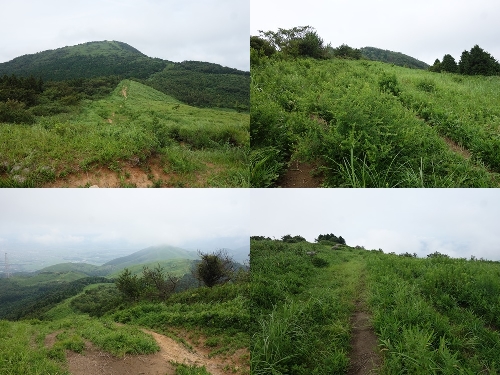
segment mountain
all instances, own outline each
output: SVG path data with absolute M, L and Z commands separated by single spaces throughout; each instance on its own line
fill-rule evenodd
M 196 61 L 186 61 L 179 63 L 148 57 L 135 48 L 125 43 L 117 41 L 95 41 L 72 46 L 64 47 L 21 56 L 0 64 L 0 77 L 14 75 L 24 77 L 32 76 L 48 81 L 76 80 L 107 77 L 134 78 L 187 104 L 202 107 L 215 107 L 232 108 L 245 111 L 249 111 L 249 97 L 250 73 L 212 63 Z
M 154 246 L 146 248 L 124 257 L 117 258 L 104 264 L 103 266 L 113 266 L 117 268 L 123 268 L 134 265 L 150 263 L 162 260 L 177 259 L 190 259 L 194 260 L 199 258 L 196 252 L 195 252 L 172 246 L 166 245 L 162 245 L 160 246 Z
M 115 41 L 99 41 L 85 43 L 74 46 L 69 46 L 21 56 L 10 61 L 0 64 L 0 76 L 14 74 L 20 76 L 27 76 L 31 75 L 48 80 L 63 80 L 79 78 L 90 78 L 114 75 L 126 78 L 147 78 L 152 74 L 165 68 L 168 62 L 157 58 L 150 58 L 126 43 Z
M 428 69 L 429 65 L 424 62 L 399 52 L 395 52 L 381 49 L 373 47 L 364 47 L 360 49 L 362 53 L 363 57 L 372 60 L 395 64 L 395 65 L 419 69 Z

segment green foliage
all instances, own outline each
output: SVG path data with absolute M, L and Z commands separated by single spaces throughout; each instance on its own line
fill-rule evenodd
M 445 54 L 441 63 L 441 71 L 450 72 L 450 73 L 454 73 L 458 72 L 458 66 L 455 60 L 451 55 L 447 54 Z
M 39 344 L 32 342 L 33 338 L 37 331 L 36 326 L 26 322 L 14 322 L 0 321 L 0 373 L 16 375 L 25 374 L 57 374 L 66 375 L 70 373 L 64 369 L 64 351 L 62 355 L 58 355 Z
M 37 123 L 32 126 L 8 124 L 0 124 L 0 141 L 2 145 L 0 186 L 37 186 L 83 171 L 89 171 L 97 167 L 111 167 L 118 175 L 122 169 L 138 166 L 147 169 L 152 159 L 161 162 L 160 167 L 173 175 L 166 186 L 217 186 L 222 187 L 249 186 L 248 160 L 249 130 L 249 115 L 226 110 L 200 109 L 180 104 L 174 99 L 160 92 L 133 81 L 123 81 L 104 99 L 84 102 L 82 107 L 72 107 L 71 112 L 37 119 Z
M 360 49 L 355 49 L 345 44 L 342 44 L 341 46 L 332 49 L 331 52 L 332 56 L 338 58 L 346 58 L 358 60 L 362 58 L 362 53 Z
M 337 253 L 325 252 L 326 247 L 302 242 L 298 243 L 285 243 L 280 241 L 260 240 L 251 240 L 252 279 L 251 286 L 252 295 L 250 312 L 252 317 L 251 374 L 330 374 L 345 373 L 348 367 L 349 319 L 351 308 L 349 299 L 353 298 L 356 281 L 359 276 L 359 262 L 352 262 L 347 266 L 339 260 L 347 253 L 341 251 Z M 307 252 L 319 252 L 321 256 L 314 256 L 311 260 Z M 317 261 L 317 266 L 313 265 L 314 259 L 322 259 Z
M 194 365 L 176 364 L 176 375 L 211 375 L 206 369 L 204 366 L 200 367 Z
M 272 55 L 272 50 L 277 50 L 287 57 L 310 57 L 320 59 L 326 57 L 326 48 L 323 44 L 323 41 L 312 26 L 299 26 L 291 29 L 285 29 L 279 28 L 277 32 L 271 31 L 259 31 L 260 35 L 260 39 L 254 39 L 253 46 L 260 45 L 258 50 L 262 50 L 263 45 L 266 49 L 263 54 L 268 56 Z
M 13 73 L 20 75 L 41 77 L 45 80 L 53 80 L 58 81 L 79 78 L 91 78 L 114 75 L 124 78 L 147 78 L 152 74 L 161 70 L 167 65 L 168 61 L 147 57 L 132 47 L 124 43 L 113 41 L 91 42 L 69 47 L 61 48 L 18 57 L 8 62 L 0 64 L 0 75 Z
M 117 279 L 115 283 L 118 290 L 123 296 L 125 298 L 131 301 L 135 301 L 139 299 L 142 291 L 141 288 L 141 281 L 136 275 L 132 275 L 126 267 Z
M 429 65 L 421 61 L 414 58 L 401 53 L 372 47 L 364 47 L 360 49 L 362 56 L 370 60 L 378 61 L 405 67 L 425 70 L 429 68 Z
M 119 294 L 117 288 L 111 285 L 100 285 L 96 288 L 88 289 L 71 300 L 70 305 L 72 308 L 78 311 L 89 314 L 89 316 L 101 317 L 106 313 L 115 309 L 122 302 L 122 298 Z
M 476 45 L 469 51 L 464 51 L 461 56 L 458 66 L 458 70 L 461 74 L 470 75 L 483 75 L 487 76 L 492 75 L 496 75 L 500 73 L 500 65 L 492 56 L 477 45 Z
M 109 283 L 110 281 L 104 278 L 96 277 L 82 277 L 82 275 L 76 280 L 67 282 L 54 280 L 52 277 L 50 282 L 24 286 L 15 281 L 8 279 L 0 279 L 0 318 L 9 319 L 34 318 L 38 318 L 42 317 L 44 313 L 65 299 L 80 293 L 86 286 L 96 283 Z
M 150 76 L 144 83 L 187 104 L 199 107 L 207 107 L 230 108 L 240 111 L 249 111 L 249 92 L 250 76 L 249 72 L 240 71 L 236 69 L 228 68 L 216 64 L 194 61 L 185 61 L 181 63 L 170 64 L 163 70 Z
M 434 255 L 425 259 L 381 255 L 368 259 L 368 266 L 371 277 L 371 304 L 374 314 L 374 326 L 380 339 L 385 354 L 381 373 L 401 373 L 402 368 L 413 374 L 469 374 L 481 372 L 485 367 L 494 371 L 498 363 L 498 354 L 494 348 L 500 344 L 500 334 L 489 328 L 490 324 L 496 325 L 499 306 L 495 293 L 500 287 L 497 276 L 499 269 L 497 262 L 467 261 L 463 259 L 452 259 L 441 254 Z
M 233 277 L 235 269 L 235 264 L 233 259 L 228 255 L 227 251 L 221 249 L 211 253 L 205 253 L 199 252 L 199 256 L 201 257 L 201 262 L 195 267 L 195 277 L 206 286 L 212 287 L 218 284 L 224 284 L 230 281 Z
M 341 236 L 336 236 L 332 233 L 328 234 L 320 234 L 315 240 L 315 242 L 326 241 L 330 241 L 336 243 L 345 245 L 346 243 L 343 237 Z
M 273 58 L 263 64 L 252 68 L 251 97 L 251 139 L 252 155 L 258 156 L 250 167 L 255 169 L 256 181 L 252 186 L 261 187 L 276 183 L 286 170 L 283 166 L 293 158 L 314 163 L 324 176 L 323 187 L 493 187 L 499 184 L 498 174 L 488 172 L 495 171 L 500 160 L 498 140 L 495 135 L 498 128 L 498 80 L 494 77 L 488 80 L 477 77 L 459 81 L 455 75 L 438 75 L 422 70 L 406 69 L 375 62 L 341 60 L 337 59 L 322 61 L 309 59 L 281 60 Z M 472 158 L 457 152 L 446 143 L 446 137 L 472 152 Z
M 282 236 L 281 241 L 288 243 L 295 243 L 302 242 L 306 241 L 306 239 L 300 235 L 292 236 L 289 234 Z

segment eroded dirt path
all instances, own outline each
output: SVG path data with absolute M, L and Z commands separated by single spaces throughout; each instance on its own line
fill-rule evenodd
M 293 160 L 285 175 L 278 181 L 278 186 L 284 188 L 316 188 L 321 187 L 322 182 L 323 182 L 321 177 L 316 176 L 312 175 L 316 168 L 312 163 L 301 162 L 297 160 Z
M 173 363 L 181 363 L 191 366 L 203 366 L 213 375 L 249 373 L 249 367 L 245 361 L 249 356 L 247 350 L 238 350 L 230 356 L 209 356 L 210 350 L 199 346 L 192 345 L 194 349 L 190 350 L 170 337 L 145 329 L 141 329 L 146 333 L 151 335 L 159 345 L 160 351 L 154 354 L 146 355 L 125 355 L 122 359 L 99 349 L 90 342 L 86 341 L 84 353 L 80 354 L 68 350 L 66 355 L 69 372 L 73 375 L 150 375 L 175 375 L 175 370 Z M 57 331 L 45 336 L 45 346 L 49 348 L 53 346 L 57 340 L 57 335 L 62 331 Z
M 368 311 L 363 294 L 365 288 L 364 275 L 362 275 L 357 299 L 355 303 L 355 310 L 351 318 L 351 324 L 352 328 L 351 339 L 350 367 L 347 375 L 359 375 L 378 374 L 377 370 L 380 366 L 381 362 L 381 358 L 378 346 L 378 340 L 370 321 L 371 317 Z

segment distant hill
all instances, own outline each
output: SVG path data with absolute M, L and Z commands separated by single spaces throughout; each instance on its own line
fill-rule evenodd
M 111 266 L 98 266 L 86 263 L 61 263 L 46 267 L 36 272 L 37 274 L 50 273 L 59 273 L 74 272 L 78 272 L 87 276 L 106 276 L 115 269 Z
M 428 69 L 429 65 L 424 62 L 399 52 L 395 52 L 381 49 L 373 47 L 364 47 L 360 49 L 362 53 L 363 57 L 371 60 L 378 61 L 395 64 L 395 65 L 412 68 L 421 69 Z
M 186 61 L 177 63 L 157 58 L 148 57 L 135 48 L 125 43 L 117 41 L 95 41 L 21 56 L 0 64 L 0 77 L 13 74 L 23 77 L 33 76 L 44 80 L 59 81 L 108 77 L 131 78 L 136 79 L 187 104 L 204 107 L 221 107 L 249 111 L 249 97 L 250 73 L 212 63 L 195 61 Z
M 114 75 L 124 78 L 148 78 L 151 74 L 163 70 L 169 61 L 148 57 L 126 43 L 115 41 L 99 41 L 64 47 L 21 56 L 10 61 L 0 64 L 0 75 L 10 75 L 27 76 L 31 75 L 48 80 L 63 80 L 81 78 L 90 78 Z
M 117 258 L 103 265 L 104 266 L 114 266 L 117 268 L 123 268 L 135 265 L 142 264 L 151 263 L 164 260 L 175 259 L 191 259 L 193 260 L 198 259 L 197 253 L 192 251 L 188 251 L 184 249 L 167 245 L 161 246 L 152 246 L 124 257 Z

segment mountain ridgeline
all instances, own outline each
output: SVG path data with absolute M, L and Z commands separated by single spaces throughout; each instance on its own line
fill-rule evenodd
M 107 77 L 129 78 L 137 80 L 169 95 L 187 104 L 198 106 L 232 108 L 240 110 L 249 110 L 249 91 L 250 73 L 208 62 L 186 61 L 179 63 L 147 56 L 128 44 L 116 41 L 100 41 L 80 44 L 21 56 L 7 62 L 0 63 L 0 77 L 15 75 L 19 77 L 27 77 L 31 76 L 46 81 L 61 81 L 102 78 Z
M 381 49 L 373 47 L 364 47 L 360 49 L 362 56 L 370 60 L 377 61 L 394 64 L 394 65 L 411 68 L 420 69 L 428 69 L 429 65 L 426 63 L 417 59 L 399 52 L 395 52 L 388 50 Z
M 167 245 L 147 247 L 124 257 L 119 257 L 100 266 L 84 263 L 62 263 L 50 266 L 30 274 L 15 274 L 10 278 L 0 278 L 0 319 L 11 319 L 15 320 L 23 318 L 38 317 L 65 299 L 80 293 L 84 288 L 92 284 L 113 284 L 126 267 L 134 275 L 142 275 L 145 266 L 151 270 L 160 267 L 168 274 L 179 279 L 176 291 L 181 291 L 193 287 L 198 286 L 198 282 L 191 273 L 192 269 L 199 261 L 199 256 L 197 252 Z M 227 250 L 236 265 L 236 269 L 244 267 L 240 255 L 243 249 L 239 248 L 235 250 Z M 250 251 L 247 245 L 246 254 Z

